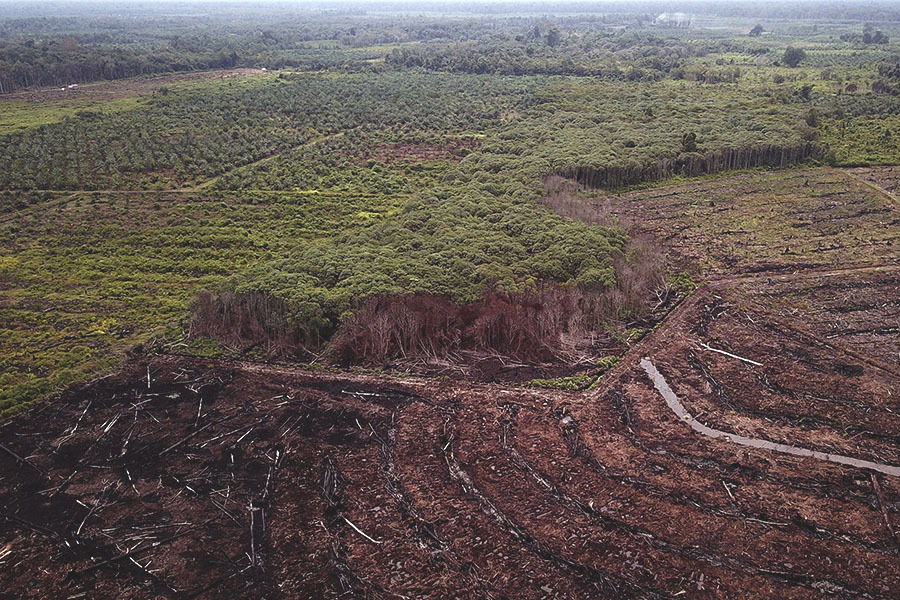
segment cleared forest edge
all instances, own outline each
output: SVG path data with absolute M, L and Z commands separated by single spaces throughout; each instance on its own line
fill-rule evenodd
M 674 290 L 651 307 L 648 300 L 662 283 L 661 263 L 655 262 L 621 270 L 617 282 L 604 291 L 591 291 L 544 281 L 531 291 L 520 292 L 488 291 L 481 299 L 460 304 L 445 296 L 424 294 L 376 296 L 360 300 L 351 316 L 342 319 L 336 329 L 319 328 L 315 321 L 304 322 L 291 316 L 296 312 L 288 302 L 260 293 L 201 293 L 193 305 L 192 336 L 213 336 L 231 347 L 260 350 L 268 357 L 309 359 L 323 353 L 329 361 L 342 365 L 379 365 L 398 360 L 429 359 L 465 363 L 471 361 L 462 356 L 467 353 L 484 353 L 517 361 L 562 365 L 582 362 L 598 351 L 593 345 L 605 342 L 620 352 L 619 346 L 602 331 L 618 322 L 621 314 L 654 318 L 678 297 Z
M 761 167 L 785 167 L 800 164 L 808 159 L 823 156 L 823 148 L 813 141 L 785 146 L 769 145 L 744 148 L 722 148 L 701 153 L 697 152 L 683 153 L 677 157 L 659 160 L 653 164 L 597 167 L 587 166 L 575 166 L 559 170 L 556 174 L 576 181 L 590 188 L 613 190 L 637 184 L 662 181 L 675 175 L 691 177 L 728 171 Z

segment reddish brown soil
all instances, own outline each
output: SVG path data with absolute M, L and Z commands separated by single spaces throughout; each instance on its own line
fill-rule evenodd
M 413 373 L 417 375 L 483 383 L 526 384 L 534 380 L 547 380 L 584 375 L 601 375 L 605 369 L 598 368 L 594 361 L 586 359 L 573 363 L 553 362 L 547 363 L 523 362 L 511 358 L 483 352 L 461 352 L 448 359 L 430 358 L 396 360 L 385 365 L 385 370 L 392 373 Z M 603 337 L 590 349 L 598 356 L 606 356 L 619 355 L 628 349 L 622 342 L 609 338 Z
M 900 466 L 900 367 L 896 355 L 884 362 L 852 349 L 847 349 L 808 328 L 801 313 L 782 317 L 767 312 L 751 302 L 743 290 L 752 286 L 750 280 L 733 283 L 721 283 L 699 292 L 678 313 L 685 327 L 665 327 L 658 337 L 666 340 L 665 351 L 654 357 L 691 414 L 712 427 L 753 437 Z M 900 271 L 867 273 L 871 279 L 895 288 Z M 759 363 L 761 367 L 707 349 L 703 344 Z M 864 310 L 854 314 L 859 324 L 868 320 Z M 897 343 L 897 331 L 889 336 L 892 345 Z M 794 296 L 793 301 L 802 302 L 802 297 Z M 849 320 L 853 312 L 841 315 Z
M 774 275 L 763 280 L 754 278 L 734 282 L 734 290 L 741 295 L 743 302 L 752 304 L 754 311 L 770 314 L 781 321 L 789 321 L 792 328 L 804 330 L 847 352 L 858 353 L 878 363 L 900 369 L 900 269 L 885 267 L 881 268 L 802 273 L 786 276 Z
M 840 597 L 900 598 L 900 544 L 888 534 L 868 472 L 740 448 L 698 436 L 675 420 L 631 358 L 612 374 L 605 388 L 586 394 L 523 391 L 468 384 L 317 373 L 265 365 L 214 363 L 172 357 L 152 360 L 148 388 L 145 362 L 135 362 L 120 374 L 68 392 L 65 397 L 5 424 L 0 431 L 2 541 L 6 548 L 0 582 L 7 598 L 159 598 L 390 598 L 670 598 L 683 591 L 692 598 L 818 598 L 826 590 Z M 700 294 L 672 316 L 670 334 L 654 334 L 641 344 L 641 353 L 652 353 L 685 334 L 713 296 Z M 659 361 L 680 392 L 703 382 L 686 372 L 678 350 Z M 884 507 L 899 526 L 900 483 L 880 476 Z M 719 375 L 736 371 L 702 356 Z M 725 322 L 721 315 L 705 326 L 711 330 Z

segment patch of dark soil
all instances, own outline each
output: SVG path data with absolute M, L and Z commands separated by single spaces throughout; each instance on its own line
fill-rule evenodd
M 642 380 L 625 368 L 611 373 L 620 384 L 597 396 L 428 380 L 299 370 L 284 366 L 165 357 L 133 362 L 117 375 L 69 391 L 60 398 L 0 426 L 0 532 L 6 545 L 0 548 L 0 588 L 18 598 L 76 597 L 107 598 L 463 598 L 468 599 L 619 598 L 818 598 L 824 588 L 839 598 L 897 599 L 899 551 L 887 532 L 870 480 L 824 469 L 806 473 L 796 462 L 768 462 L 764 455 L 730 452 L 667 425 Z M 889 518 L 896 517 L 900 484 L 884 478 L 879 493 Z M 729 381 L 704 354 L 696 357 L 730 396 Z M 730 312 L 708 322 L 711 333 Z M 666 375 L 675 377 L 682 365 L 668 365 Z

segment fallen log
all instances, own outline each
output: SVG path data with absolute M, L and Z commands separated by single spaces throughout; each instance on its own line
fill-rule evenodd
M 44 471 L 26 459 L 20 456 L 16 453 L 2 444 L 0 444 L 0 449 L 8 454 L 14 458 L 19 462 L 26 465 L 39 473 L 43 476 L 47 474 Z
M 382 544 L 383 542 L 375 539 L 371 537 L 364 532 L 358 527 L 348 519 L 344 516 L 342 516 L 343 520 L 355 530 L 355 531 L 368 540 L 376 544 Z
M 763 366 L 763 364 L 752 360 L 720 349 L 714 348 L 705 343 L 701 343 L 700 346 L 707 350 L 725 355 L 747 363 L 756 366 Z
M 895 542 L 900 543 L 900 539 L 898 539 L 897 535 L 892 526 L 886 509 L 884 500 L 880 485 L 876 476 L 875 473 L 870 473 L 871 478 L 876 496 L 883 518 L 887 530 L 891 537 Z

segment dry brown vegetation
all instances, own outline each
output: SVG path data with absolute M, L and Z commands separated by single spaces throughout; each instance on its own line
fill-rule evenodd
M 623 277 L 623 285 L 606 294 L 595 294 L 556 285 L 545 285 L 540 291 L 515 293 L 491 292 L 473 303 L 458 305 L 440 296 L 399 296 L 367 299 L 350 319 L 342 325 L 331 344 L 331 350 L 341 364 L 383 364 L 394 358 L 425 357 L 445 358 L 466 351 L 483 351 L 523 361 L 544 362 L 574 362 L 587 353 L 590 336 L 614 320 L 625 305 L 626 297 L 646 310 L 644 299 L 650 290 L 644 286 L 648 281 L 629 276 Z M 659 271 L 648 275 L 659 277 Z
M 395 359 L 424 358 L 462 360 L 461 352 L 482 352 L 521 361 L 560 363 L 577 362 L 591 356 L 593 343 L 607 328 L 621 326 L 623 314 L 638 320 L 672 299 L 664 291 L 664 259 L 654 246 L 633 242 L 625 255 L 614 260 L 615 281 L 599 290 L 588 290 L 575 286 L 543 282 L 534 289 L 520 292 L 490 291 L 474 302 L 459 304 L 444 296 L 424 294 L 374 296 L 359 301 L 351 316 L 344 319 L 332 336 L 329 329 L 310 328 L 292 318 L 292 307 L 286 302 L 258 292 L 201 293 L 193 303 L 192 337 L 211 336 L 240 351 L 261 350 L 266 357 L 311 358 L 324 350 L 326 359 L 345 366 L 357 364 L 383 365 Z
M 900 253 L 900 219 L 891 199 L 873 190 L 865 183 L 839 170 L 820 168 L 739 175 L 587 199 L 578 211 L 589 216 L 610 214 L 624 222 L 639 235 L 649 236 L 658 241 L 675 267 L 705 274 L 747 273 L 796 269 L 859 266 L 895 261 Z

